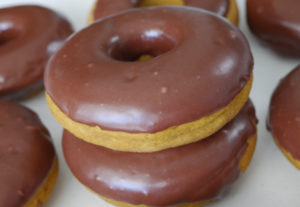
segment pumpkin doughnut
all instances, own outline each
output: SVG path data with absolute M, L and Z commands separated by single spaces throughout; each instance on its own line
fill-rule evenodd
M 42 124 L 36 114 L 30 110 L 20 105 L 0 100 L 0 180 L 1 184 L 0 191 L 0 204 L 4 207 L 39 207 L 44 205 L 48 199 L 56 181 L 58 173 L 58 164 L 54 148 L 47 130 Z
M 237 28 L 220 17 L 209 12 L 189 7 L 148 7 L 148 8 L 132 10 L 95 23 L 76 34 L 57 52 L 49 63 L 45 74 L 46 98 L 52 113 L 64 128 L 85 141 L 117 150 L 146 152 L 157 151 L 198 141 L 212 134 L 221 128 L 236 115 L 246 102 L 251 88 L 253 61 L 247 40 Z M 155 58 L 144 61 L 136 61 L 140 56 L 148 53 Z
M 69 23 L 63 18 L 59 16 L 54 12 L 45 8 L 37 6 L 17 6 L 13 7 L 5 8 L 0 9 L 0 95 L 0 99 L 18 100 L 26 98 L 34 94 L 43 87 L 43 75 L 46 64 L 49 58 L 58 48 L 65 39 L 72 33 L 72 29 Z
M 117 206 L 123 207 L 146 206 L 179 206 L 198 207 L 211 202 L 222 197 L 232 183 L 237 180 L 241 172 L 245 172 L 250 162 L 255 148 L 256 138 L 256 123 L 255 112 L 252 103 L 249 101 L 237 116 L 222 129 L 208 138 L 195 143 L 179 147 L 151 153 L 143 153 L 123 152 L 111 150 L 103 147 L 90 144 L 78 139 L 68 132 L 64 131 L 63 142 L 63 148 L 66 160 L 71 170 L 77 179 L 88 188 L 98 194 L 105 200 Z
M 268 44 L 276 51 L 288 55 L 293 56 L 300 57 L 300 0 L 247 0 L 247 9 L 248 23 L 251 30 L 255 35 Z
M 300 105 L 300 66 L 297 67 L 283 79 L 281 81 L 274 92 L 271 100 L 270 107 L 268 123 L 268 127 L 272 133 L 274 139 L 276 143 L 285 156 L 289 159 L 294 166 L 300 169 Z
M 238 8 L 235 0 L 115 0 L 114 3 L 111 3 L 111 0 L 96 0 L 96 1 L 89 15 L 88 23 L 90 23 L 98 19 L 114 14 L 130 9 L 149 6 L 175 5 L 181 5 L 199 8 L 207 10 L 215 13 L 226 18 L 231 22 L 236 25 L 238 25 L 239 19 L 238 12 Z

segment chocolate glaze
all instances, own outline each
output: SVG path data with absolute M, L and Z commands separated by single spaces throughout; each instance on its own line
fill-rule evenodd
M 51 55 L 55 52 L 62 43 L 62 41 L 72 33 L 71 25 L 63 18 L 52 11 L 38 6 L 18 6 L 0 9 L 0 94 L 0 98 L 13 99 L 18 99 L 21 97 L 26 97 L 27 94 L 43 86 L 40 84 L 36 84 L 43 80 L 43 75 L 46 63 Z
M 268 128 L 269 128 L 273 135 L 278 141 L 281 147 L 292 154 L 295 159 L 300 160 L 300 96 L 300 66 L 297 67 L 283 79 L 281 81 L 276 89 L 273 94 L 270 105 Z
M 93 13 L 94 17 L 95 20 L 124 11 L 135 8 L 138 8 L 141 1 L 142 0 L 115 0 L 114 3 L 111 3 L 111 0 L 97 0 Z M 222 16 L 226 16 L 229 8 L 230 3 L 229 0 L 184 0 L 183 2 L 185 6 L 189 6 L 193 7 L 200 8 L 210 11 Z
M 248 21 L 250 28 L 254 34 L 271 45 L 274 49 L 282 53 L 289 55 L 296 56 L 300 56 L 300 0 L 247 0 L 247 9 Z
M 91 125 L 97 125 L 104 129 L 119 130 L 130 132 L 155 132 L 191 121 L 197 120 L 206 115 L 213 113 L 229 104 L 245 85 L 249 81 L 253 65 L 253 59 L 246 39 L 238 29 L 221 18 L 205 11 L 186 7 L 154 7 L 142 9 L 136 9 L 95 23 L 76 34 L 54 55 L 47 67 L 45 75 L 45 86 L 50 96 L 59 108 L 69 117 L 78 122 Z M 142 54 L 149 54 L 155 57 L 150 60 L 141 62 L 135 60 Z
M 0 100 L 0 172 L 0 206 L 7 207 L 17 207 L 24 206 L 25 204 L 40 186 L 50 171 L 54 163 L 55 155 L 54 149 L 49 137 L 49 134 L 47 130 L 42 124 L 36 114 L 30 110 L 20 105 Z
M 164 206 L 203 200 L 209 200 L 221 197 L 223 193 L 238 177 L 240 173 L 239 161 L 248 145 L 246 141 L 256 133 L 256 122 L 255 111 L 250 100 L 247 103 L 238 115 L 220 131 L 204 140 L 191 144 L 158 152 L 150 153 L 133 153 L 116 151 L 87 143 L 75 137 L 69 132 L 65 131 L 63 137 L 63 149 L 66 160 L 73 174 L 86 186 L 101 195 L 108 198 L 133 204 L 143 204 L 151 206 Z

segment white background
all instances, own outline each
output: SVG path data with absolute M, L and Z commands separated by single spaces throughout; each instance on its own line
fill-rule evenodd
M 280 56 L 274 53 L 267 47 L 261 44 L 250 32 L 246 23 L 245 0 L 237 0 L 240 12 L 240 28 L 246 35 L 250 43 L 255 60 L 254 75 L 254 85 L 251 93 L 251 97 L 255 104 L 259 120 L 258 131 L 258 141 L 255 154 L 251 164 L 247 171 L 232 188 L 231 192 L 225 198 L 209 206 L 214 207 L 282 207 L 286 206 L 291 207 L 300 207 L 300 171 L 296 170 L 286 159 L 276 147 L 270 135 L 266 129 L 266 117 L 268 110 L 268 106 L 271 94 L 280 79 L 295 67 L 300 61 L 298 60 Z M 48 109 L 42 93 L 37 96 L 22 103 L 36 111 L 44 123 L 51 132 L 57 151 L 60 163 L 60 172 L 58 182 L 46 207 L 62 207 L 66 206 L 79 207 L 85 206 L 90 207 L 109 207 L 109 205 L 87 190 L 79 183 L 74 178 L 68 168 L 62 155 L 61 140 L 62 129 L 53 118 Z M 17 4 L 34 3 L 46 6 L 59 12 L 68 18 L 72 23 L 75 29 L 78 30 L 86 26 L 88 13 L 94 1 L 95 0 L 0 0 L 0 7 Z

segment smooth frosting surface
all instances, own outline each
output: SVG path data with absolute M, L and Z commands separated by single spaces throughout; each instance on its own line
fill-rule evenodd
M 300 0 L 247 0 L 247 8 L 248 22 L 251 30 L 255 34 L 262 39 L 269 43 L 272 47 L 281 52 L 291 55 L 296 56 L 300 56 Z
M 50 140 L 50 136 L 47 130 L 42 124 L 36 114 L 21 105 L 0 100 L 0 183 L 0 206 L 11 207 L 17 207 L 24 206 L 25 204 L 33 195 L 40 186 L 50 171 L 54 163 L 55 155 L 54 148 Z
M 114 0 L 114 2 L 112 5 L 111 0 L 97 0 L 97 2 L 95 6 L 93 15 L 95 20 L 98 19 L 111 15 L 116 14 L 120 12 L 139 7 L 140 0 Z M 219 15 L 224 16 L 226 15 L 229 8 L 229 4 L 230 4 L 229 0 L 184 0 L 183 2 L 185 6 L 189 6 L 193 7 L 200 8 L 213 12 Z
M 270 105 L 269 117 L 269 121 L 268 125 L 273 135 L 278 141 L 281 147 L 282 147 L 288 152 L 292 154 L 295 159 L 300 160 L 300 97 L 300 66 L 297 67 L 283 79 L 281 81 L 276 89 L 273 94 Z
M 174 126 L 199 119 L 204 116 L 209 115 L 224 107 L 232 101 L 250 79 L 253 65 L 253 59 L 246 39 L 238 29 L 220 17 L 204 11 L 186 7 L 156 7 L 135 10 L 97 22 L 84 29 L 72 37 L 55 55 L 48 65 L 45 76 L 45 85 L 48 93 L 56 105 L 69 117 L 77 122 L 99 126 L 104 129 L 132 132 L 156 132 Z M 142 54 L 150 54 L 155 58 L 145 61 L 134 61 Z
M 249 138 L 256 134 L 256 121 L 255 112 L 251 101 L 248 101 L 239 114 L 229 123 L 217 133 L 203 140 L 196 143 L 152 153 L 132 153 L 116 151 L 84 142 L 65 131 L 63 138 L 63 148 L 66 160 L 71 170 L 78 180 L 97 193 L 108 198 L 133 204 L 143 204 L 151 206 L 164 206 L 178 204 L 184 202 L 191 202 L 203 200 L 209 200 L 219 198 L 238 177 L 241 171 L 239 165 L 239 161 L 248 146 L 247 142 Z
M 72 29 L 69 23 L 64 19 L 52 11 L 42 7 L 36 6 L 17 6 L 15 7 L 4 8 L 0 9 L 0 94 L 0 98 L 9 99 L 19 99 L 38 88 L 42 88 L 43 75 L 46 63 L 51 55 L 59 48 L 64 40 L 72 33 Z

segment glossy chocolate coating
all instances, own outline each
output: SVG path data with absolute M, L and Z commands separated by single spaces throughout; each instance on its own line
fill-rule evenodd
M 151 133 L 199 119 L 213 113 L 229 104 L 250 79 L 253 65 L 253 60 L 247 41 L 238 28 L 219 17 L 211 13 L 189 7 L 151 7 L 153 8 L 138 9 L 96 22 L 73 36 L 55 55 L 48 65 L 45 74 L 45 86 L 49 95 L 57 106 L 69 117 L 78 122 L 90 125 L 97 125 L 104 129 L 119 130 L 130 132 L 146 132 Z M 147 61 L 134 61 L 142 54 L 149 54 L 155 57 Z
M 0 206 L 7 207 L 22 207 L 27 202 L 40 186 L 52 168 L 55 157 L 55 152 L 47 130 L 42 124 L 36 114 L 30 110 L 20 105 L 0 100 L 0 181 Z
M 288 55 L 296 56 L 300 57 L 300 0 L 247 0 L 247 9 L 248 21 L 250 28 L 254 34 L 271 45 L 275 50 Z
M 60 47 L 63 42 L 72 32 L 71 25 L 64 19 L 52 11 L 38 6 L 15 6 L 17 7 L 12 7 L 0 9 L 0 94 L 0 98 L 11 99 L 19 99 L 20 97 L 24 97 L 31 92 L 43 86 L 42 84 L 38 84 L 43 80 L 43 75 L 46 63 L 51 55 Z
M 97 2 L 94 9 L 93 14 L 95 20 L 111 15 L 131 9 L 135 8 L 139 8 L 140 0 L 114 0 L 114 3 L 111 2 L 111 0 L 97 0 Z M 229 8 L 230 4 L 229 0 L 184 0 L 183 2 L 185 6 L 189 6 L 193 7 L 200 8 L 210 11 L 222 16 L 226 16 L 227 12 Z
M 278 141 L 281 147 L 292 154 L 295 159 L 300 160 L 300 66 L 295 69 L 283 79 L 281 81 L 276 89 L 273 94 L 270 105 L 269 120 L 268 126 L 271 131 L 273 135 Z
M 248 146 L 247 141 L 250 137 L 254 136 L 256 132 L 256 121 L 255 112 L 252 104 L 249 100 L 239 114 L 229 123 L 225 127 L 215 134 L 203 140 L 196 143 L 152 153 L 133 153 L 116 151 L 84 142 L 65 131 L 63 138 L 63 148 L 66 160 L 71 170 L 78 180 L 89 188 L 101 195 L 108 198 L 133 204 L 143 204 L 151 206 L 164 206 L 177 204 L 185 202 L 190 202 L 215 199 L 221 197 L 224 192 L 238 177 L 240 173 L 239 161 Z

